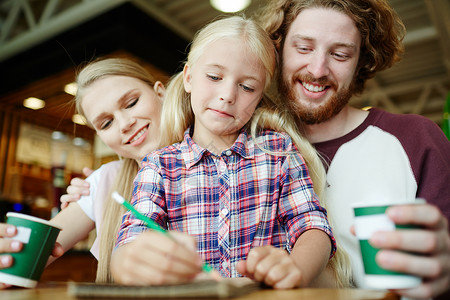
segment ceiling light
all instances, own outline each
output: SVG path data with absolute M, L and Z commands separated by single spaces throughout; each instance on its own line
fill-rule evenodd
M 60 131 L 53 131 L 52 134 L 52 140 L 59 141 L 66 141 L 67 139 L 67 135 Z
M 66 84 L 64 88 L 64 91 L 68 94 L 73 95 L 71 96 L 75 96 L 77 91 L 77 84 L 75 82 L 71 82 L 73 83 Z
M 41 108 L 45 107 L 45 101 L 42 100 L 34 97 L 29 97 L 23 101 L 23 105 L 28 108 L 35 110 L 41 109 Z
M 74 146 L 83 147 L 87 145 L 88 144 L 87 141 L 82 138 L 78 137 L 75 137 L 72 142 Z
M 82 125 L 86 125 L 86 120 L 82 115 L 78 114 L 74 114 L 72 117 L 72 121 L 77 124 Z
M 227 13 L 231 13 L 235 12 L 240 11 L 248 7 L 251 2 L 251 0 L 210 0 L 211 5 L 216 9 L 223 12 Z

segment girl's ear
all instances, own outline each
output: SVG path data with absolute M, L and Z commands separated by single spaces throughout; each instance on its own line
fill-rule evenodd
M 192 80 L 191 72 L 191 68 L 187 65 L 189 64 L 185 64 L 183 70 L 183 78 L 184 88 L 187 93 L 190 93 L 191 91 L 191 78 Z
M 160 100 L 163 101 L 165 95 L 165 91 L 166 91 L 164 86 L 162 82 L 158 81 L 156 81 L 153 87 L 154 91 Z

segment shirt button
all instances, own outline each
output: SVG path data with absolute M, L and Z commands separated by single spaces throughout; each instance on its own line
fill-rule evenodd
M 222 263 L 222 267 L 223 269 L 227 269 L 228 267 L 228 262 L 227 261 L 223 261 Z
M 225 165 L 223 165 L 220 167 L 220 171 L 222 172 L 225 172 L 227 169 Z
M 222 210 L 222 214 L 225 216 L 227 216 L 229 212 L 228 209 L 224 208 Z
M 232 152 L 231 150 L 227 150 L 225 154 L 227 155 L 225 156 L 231 156 Z

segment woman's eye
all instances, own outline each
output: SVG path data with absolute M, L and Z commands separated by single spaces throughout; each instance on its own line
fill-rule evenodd
M 127 104 L 126 108 L 130 108 L 136 105 L 139 100 L 139 97 L 138 97 L 134 99 Z
M 249 92 L 253 92 L 254 90 L 254 88 L 252 88 L 246 85 L 242 84 L 240 84 L 240 85 L 244 91 Z
M 107 120 L 103 121 L 100 125 L 100 129 L 103 130 L 104 130 L 110 127 L 112 123 L 112 119 Z

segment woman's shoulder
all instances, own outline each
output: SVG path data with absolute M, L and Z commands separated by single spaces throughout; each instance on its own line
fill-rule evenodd
M 115 171 L 121 167 L 122 161 L 120 160 L 116 160 L 109 162 L 102 165 L 98 170 L 100 170 L 104 172 Z
M 118 171 L 122 164 L 122 161 L 118 160 L 116 160 L 104 164 L 102 165 L 86 178 L 86 181 L 90 183 L 91 185 L 97 183 L 101 180 L 110 180 L 111 178 L 115 178 L 116 175 Z
M 120 160 L 116 160 L 103 164 L 92 172 L 86 179 L 88 182 L 97 180 L 101 177 L 105 175 L 105 174 L 114 173 L 119 169 L 121 165 L 121 161 Z

